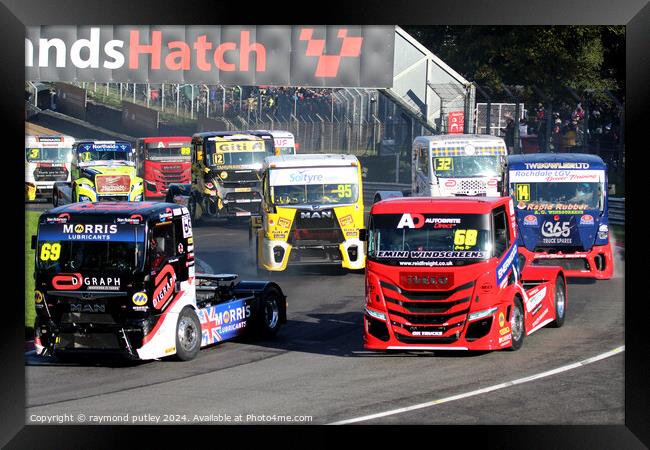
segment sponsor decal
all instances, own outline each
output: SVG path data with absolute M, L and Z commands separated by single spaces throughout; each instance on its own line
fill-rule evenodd
M 413 331 L 410 333 L 414 336 L 442 336 L 444 332 L 440 331 Z
M 70 303 L 70 312 L 96 313 L 106 313 L 106 305 L 99 303 Z
M 410 288 L 421 289 L 447 289 L 453 285 L 453 273 L 446 274 L 444 273 L 416 273 L 400 272 L 400 285 L 407 286 Z
M 535 320 L 532 325 L 533 328 L 538 325 L 547 314 L 549 312 L 548 308 L 546 308 L 543 313 L 538 316 Z
M 44 299 L 44 297 L 43 293 L 38 290 L 36 290 L 35 289 L 34 294 L 35 303 L 38 304 L 42 303 Z
M 524 163 L 526 170 L 545 169 L 572 169 L 585 170 L 590 168 L 589 163 L 585 162 L 537 162 L 533 163 Z
M 501 345 L 504 345 L 511 340 L 512 335 L 510 334 L 506 334 L 508 335 L 503 336 L 498 339 L 498 343 Z
M 121 281 L 119 277 L 83 277 L 82 281 L 84 286 L 89 290 L 120 290 Z
M 130 175 L 98 175 L 95 177 L 96 189 L 98 194 L 107 194 L 128 193 L 130 186 Z
M 456 187 L 457 183 L 456 180 L 452 179 L 449 179 L 444 182 L 444 186 L 447 188 L 452 188 Z
M 59 290 L 76 290 L 81 288 L 82 284 L 82 275 L 79 273 L 74 273 L 70 274 L 66 273 L 55 275 L 52 280 L 52 285 L 54 289 Z
M 498 320 L 500 328 L 501 327 L 503 327 L 505 322 L 505 317 L 503 312 L 500 312 L 498 316 Z
M 547 287 L 541 288 L 535 288 L 527 293 L 528 298 L 526 301 L 526 308 L 528 312 L 531 312 L 534 308 L 538 306 L 545 297 L 547 292 Z
M 43 224 L 39 226 L 39 232 L 38 236 L 39 242 L 46 241 L 54 242 L 65 241 L 117 241 L 130 242 L 134 241 L 136 237 L 135 228 L 129 224 L 122 225 L 114 224 L 80 224 L 65 223 L 61 224 Z M 139 231 L 138 238 L 144 238 L 144 234 Z
M 425 220 L 424 216 L 421 214 L 416 214 L 404 213 L 397 226 L 398 230 L 406 227 L 409 228 L 420 228 L 424 226 Z
M 331 210 L 326 210 L 324 211 L 300 211 L 300 218 L 303 219 L 313 219 L 332 218 L 333 216 L 333 211 Z
M 178 247 L 178 253 L 182 254 L 184 249 L 183 244 L 181 243 L 179 243 L 177 249 Z
M 510 331 L 511 331 L 509 327 L 505 327 L 500 329 L 499 334 L 502 336 L 506 334 L 506 333 L 510 333 Z
M 176 351 L 176 347 L 174 346 L 172 347 L 170 347 L 164 350 L 164 353 L 167 354 L 174 353 Z
M 131 308 L 135 311 L 138 311 L 145 312 L 149 310 L 149 307 L 147 306 L 134 306 Z
M 344 216 L 339 219 L 340 224 L 342 227 L 346 227 L 352 225 L 353 225 L 354 220 L 350 214 Z
M 204 346 L 225 340 L 238 335 L 242 333 L 247 325 L 247 321 L 251 316 L 251 306 L 243 300 L 232 302 L 199 309 L 197 312 L 201 326 L 202 340 L 201 345 Z
M 588 214 L 584 214 L 586 215 L 582 215 L 580 219 L 580 225 L 594 225 L 594 217 Z
M 179 208 L 174 208 L 173 210 L 173 214 L 174 216 L 178 216 L 182 215 L 182 210 Z
M 46 223 L 51 224 L 62 224 L 67 223 L 71 216 L 67 213 L 62 213 L 55 217 L 47 217 L 46 219 Z
M 278 220 L 277 226 L 280 228 L 290 228 L 291 224 L 291 220 L 287 219 L 283 217 L 280 217 Z
M 167 263 L 156 277 L 154 283 L 156 287 L 153 294 L 153 307 L 156 309 L 161 310 L 171 298 L 174 290 L 174 285 L 176 281 L 176 275 L 173 267 Z
M 132 295 L 132 302 L 137 306 L 143 306 L 147 303 L 148 299 L 148 295 L 144 292 L 138 292 Z
M 538 226 L 538 221 L 536 216 L 534 215 L 528 215 L 524 217 L 523 221 L 523 225 L 528 226 Z
M 117 218 L 116 221 L 117 224 L 130 224 L 135 225 L 140 223 L 140 219 L 138 218 L 132 218 L 128 217 L 130 218 Z
M 511 248 L 511 249 L 497 267 L 496 272 L 496 283 L 500 285 L 505 279 L 511 268 L 514 269 L 516 262 L 516 257 L 518 253 L 518 248 L 516 242 Z
M 192 234 L 192 227 L 191 220 L 189 216 L 189 214 L 186 214 L 182 216 L 182 224 L 183 236 L 184 238 L 188 238 L 188 243 L 193 243 Z
M 479 258 L 481 259 L 486 257 L 487 252 L 483 251 L 399 251 L 383 250 L 377 252 L 377 257 L 381 258 L 404 259 L 408 258 L 415 259 L 428 259 L 443 258 L 460 259 L 465 258 L 472 259 Z
M 569 221 L 557 222 L 549 221 L 545 221 L 542 225 L 541 230 L 541 234 L 545 237 L 569 237 L 571 230 L 570 223 Z

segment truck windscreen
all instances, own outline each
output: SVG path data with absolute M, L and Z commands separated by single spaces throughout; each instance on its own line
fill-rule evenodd
M 121 271 L 131 271 L 143 268 L 145 234 L 143 225 L 83 224 L 41 224 L 39 228 L 36 256 L 38 270 L 60 272 L 81 270 L 94 271 L 116 270 Z
M 464 155 L 462 156 L 433 156 L 433 169 L 437 177 L 442 178 L 455 178 L 472 177 L 495 176 L 500 175 L 500 155 L 488 155 L 470 156 Z
M 70 162 L 71 154 L 71 147 L 65 148 L 61 147 L 57 148 L 40 148 L 34 147 L 32 148 L 26 148 L 26 160 L 30 162 L 39 162 L 43 161 L 64 163 L 65 162 Z
M 358 199 L 358 185 L 349 183 L 347 184 L 322 184 L 273 186 L 273 202 L 277 205 L 316 204 L 328 205 L 331 204 L 344 204 L 355 203 Z
M 406 213 L 404 214 L 380 214 L 371 216 L 368 237 L 368 258 L 382 264 L 401 266 L 455 266 L 472 264 L 486 260 L 491 254 L 489 215 L 466 214 L 446 215 L 437 214 L 433 215 L 426 214 Z
M 170 159 L 179 160 L 185 160 L 189 161 L 190 157 L 190 148 L 189 143 L 185 146 L 171 146 L 162 148 L 154 147 L 148 147 L 146 150 L 146 158 L 154 161 L 161 160 L 166 160 Z
M 131 151 L 115 151 L 110 150 L 106 151 L 91 151 L 79 152 L 79 162 L 104 161 L 126 161 L 133 162 L 133 157 Z
M 547 205 L 544 209 L 560 209 L 555 206 L 558 205 L 577 210 L 603 210 L 603 182 L 534 182 L 526 183 L 519 182 L 512 184 L 513 194 L 517 202 L 520 210 L 528 206 L 533 208 L 543 205 Z
M 227 142 L 219 141 L 207 141 L 206 146 L 206 151 L 209 163 L 214 166 L 237 166 L 263 163 L 265 156 L 267 156 L 264 142 L 261 139 L 257 141 L 231 141 Z

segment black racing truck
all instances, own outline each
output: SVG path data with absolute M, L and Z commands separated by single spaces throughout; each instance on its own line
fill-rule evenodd
M 195 274 L 194 238 L 188 209 L 177 204 L 144 202 L 88 202 L 67 205 L 50 210 L 40 216 L 37 235 L 32 237 L 32 247 L 35 251 L 35 346 L 38 355 L 68 356 L 106 354 L 120 354 L 132 359 L 149 360 L 173 355 L 180 360 L 193 360 L 200 348 L 252 332 L 259 336 L 273 336 L 286 320 L 286 297 L 276 283 L 265 281 L 240 281 L 235 274 Z

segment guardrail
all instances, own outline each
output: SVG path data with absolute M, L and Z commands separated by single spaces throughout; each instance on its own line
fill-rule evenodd
M 618 225 L 625 225 L 625 198 L 610 197 L 608 200 L 609 218 L 609 224 Z

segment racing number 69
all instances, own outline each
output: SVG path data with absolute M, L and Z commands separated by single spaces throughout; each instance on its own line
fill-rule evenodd
M 51 244 L 49 243 L 43 243 L 40 254 L 40 259 L 44 261 L 47 260 L 55 261 L 59 259 L 60 255 L 61 245 L 58 243 Z

